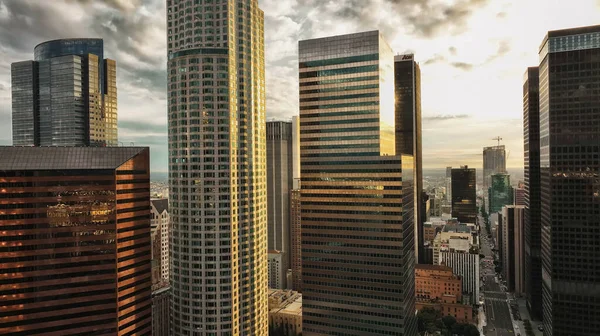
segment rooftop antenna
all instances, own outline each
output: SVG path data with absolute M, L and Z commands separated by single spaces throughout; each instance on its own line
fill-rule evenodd
M 498 137 L 491 139 L 493 140 L 497 140 L 498 144 L 498 147 L 500 142 L 500 141 L 504 139 L 499 136 L 496 136 Z

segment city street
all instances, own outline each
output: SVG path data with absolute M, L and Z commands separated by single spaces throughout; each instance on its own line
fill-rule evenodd
M 480 271 L 483 281 L 482 281 L 484 297 L 484 309 L 486 317 L 486 325 L 483 329 L 485 336 L 516 336 L 519 334 L 514 332 L 510 309 L 508 305 L 506 292 L 501 287 L 495 274 L 493 260 L 493 253 L 490 246 L 491 242 L 487 235 L 487 231 L 480 216 L 481 223 L 481 252 L 485 257 L 482 261 Z

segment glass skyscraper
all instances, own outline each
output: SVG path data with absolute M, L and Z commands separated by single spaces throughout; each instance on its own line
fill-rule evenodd
M 116 63 L 112 60 L 103 58 L 103 39 L 95 39 L 79 38 L 48 41 L 37 45 L 34 50 L 34 60 L 12 63 L 11 68 L 13 125 L 13 144 L 24 146 L 118 146 L 117 118 Z
M 394 61 L 393 52 L 377 30 L 361 33 L 299 41 L 301 190 L 303 335 L 416 335 L 414 284 L 415 245 L 414 224 L 414 169 L 412 155 L 395 156 Z
M 541 241 L 543 318 L 546 336 L 580 336 L 597 335 L 600 328 L 600 240 L 600 96 L 600 25 L 553 31 L 548 32 L 539 49 L 539 109 L 541 188 Z
M 476 170 L 467 166 L 462 166 L 459 168 L 455 168 L 451 170 L 452 178 L 451 185 L 452 193 L 452 217 L 457 218 L 460 223 L 476 223 L 477 218 L 476 187 Z
M 492 174 L 491 177 L 491 185 L 488 191 L 489 195 L 489 212 L 490 214 L 501 211 L 504 206 L 513 204 L 513 189 L 510 183 L 510 175 L 506 174 Z
M 166 0 L 167 8 L 169 169 L 170 202 L 172 230 L 170 245 L 171 321 L 171 335 L 251 335 L 264 336 L 268 333 L 266 153 L 264 55 L 264 16 L 256 0 Z
M 491 175 L 501 173 L 506 173 L 506 153 L 504 145 L 499 145 L 497 146 L 484 147 L 483 152 L 483 182 L 484 198 L 485 208 L 488 213 L 492 213 L 489 209 L 489 198 L 488 191 L 491 186 Z

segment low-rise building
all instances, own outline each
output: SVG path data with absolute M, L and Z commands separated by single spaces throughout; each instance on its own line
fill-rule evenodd
M 302 333 L 302 294 L 291 290 L 280 290 L 270 289 L 269 292 L 268 304 L 269 310 L 269 329 L 275 331 L 276 334 L 287 336 L 295 336 Z

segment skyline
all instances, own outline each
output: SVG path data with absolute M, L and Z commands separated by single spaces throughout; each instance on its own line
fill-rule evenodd
M 600 2 L 596 0 L 577 0 L 578 7 L 557 1 L 521 1 L 461 0 L 453 1 L 415 0 L 402 2 L 389 0 L 357 1 L 274 0 L 259 0 L 259 6 L 265 10 L 265 35 L 267 119 L 287 120 L 298 113 L 297 40 L 379 29 L 396 53 L 414 52 L 422 71 L 423 131 L 423 164 L 425 169 L 464 165 L 480 168 L 483 147 L 497 144 L 492 138 L 500 135 L 510 154 L 507 166 L 511 168 L 523 167 L 522 90 L 524 68 L 538 65 L 537 48 L 547 31 L 596 23 L 600 21 Z M 80 0 L 46 2 L 0 0 L 0 37 L 4 42 L 0 49 L 0 145 L 11 145 L 10 63 L 33 58 L 32 49 L 39 43 L 53 39 L 77 37 L 102 37 L 105 43 L 105 56 L 116 60 L 119 97 L 119 138 L 122 143 L 151 146 L 152 172 L 165 172 L 167 168 L 165 0 L 112 0 L 102 3 Z M 489 83 L 489 90 L 481 83 Z

